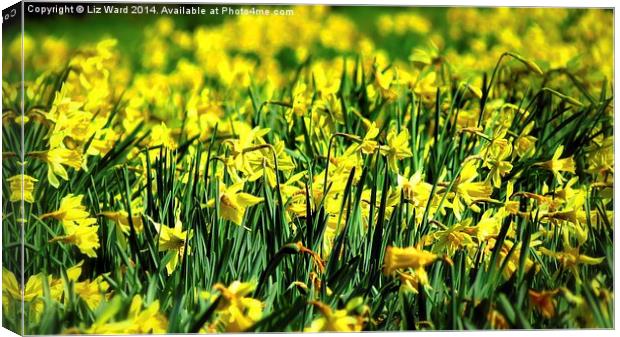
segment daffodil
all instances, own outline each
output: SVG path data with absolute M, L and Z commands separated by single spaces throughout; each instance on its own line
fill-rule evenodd
M 177 267 L 180 260 L 182 262 L 185 252 L 186 239 L 187 240 L 192 237 L 192 232 L 190 230 L 188 238 L 188 231 L 183 231 L 183 227 L 177 212 L 177 217 L 175 221 L 175 225 L 173 228 L 151 221 L 159 235 L 159 239 L 158 250 L 161 252 L 167 252 L 168 263 L 166 265 L 166 269 L 169 276 Z M 187 254 L 189 254 L 189 245 L 188 248 Z
M 605 258 L 603 257 L 591 257 L 584 254 L 580 254 L 578 247 L 572 247 L 568 246 L 562 251 L 552 251 L 544 247 L 540 247 L 539 250 L 542 254 L 553 258 L 559 261 L 563 266 L 565 268 L 569 269 L 574 274 L 575 278 L 578 282 L 581 282 L 581 278 L 579 276 L 579 271 L 576 267 L 581 264 L 590 265 L 594 265 L 599 264 L 603 262 Z
M 7 269 L 3 267 L 2 272 L 3 296 L 3 305 L 7 305 L 10 299 L 17 300 L 22 300 L 22 294 L 20 284 L 22 282 L 18 282 L 14 273 Z
M 452 256 L 454 252 L 461 248 L 471 248 L 477 245 L 473 239 L 470 225 L 472 218 L 464 219 L 462 223 L 456 224 L 448 228 L 434 232 L 429 236 L 427 238 L 427 244 L 432 245 L 432 250 L 437 253 L 445 251 L 448 255 Z
M 493 188 L 489 182 L 476 182 L 474 181 L 478 174 L 474 161 L 470 160 L 465 163 L 458 178 L 454 183 L 453 190 L 456 192 L 452 203 L 452 208 L 458 220 L 461 219 L 461 215 L 466 206 L 476 212 L 480 211 L 479 207 L 474 204 L 475 201 L 488 199 L 493 191 Z
M 391 129 L 387 136 L 387 145 L 385 149 L 382 149 L 382 153 L 387 156 L 388 163 L 390 168 L 395 172 L 399 172 L 398 165 L 398 161 L 402 159 L 407 158 L 412 156 L 409 139 L 409 133 L 407 128 L 403 128 L 398 134 L 395 129 Z
M 213 286 L 213 289 L 221 295 L 222 299 L 216 308 L 217 316 L 216 322 L 212 326 L 220 326 L 220 328 L 203 329 L 205 332 L 210 330 L 232 332 L 243 332 L 252 326 L 261 319 L 264 306 L 262 302 L 249 296 L 254 290 L 256 285 L 252 282 L 244 282 L 234 281 L 227 287 L 219 283 Z M 208 293 L 204 293 L 202 298 L 214 300 L 216 295 Z
M 432 185 L 423 181 L 423 176 L 421 171 L 418 171 L 410 176 L 409 179 L 405 178 L 404 176 L 398 175 L 398 187 L 401 189 L 406 202 L 408 202 L 417 207 L 421 206 L 425 207 L 427 205 L 428 201 L 431 196 Z
M 525 158 L 529 157 L 534 154 L 537 138 L 530 135 L 532 130 L 535 125 L 534 122 L 530 122 L 523 130 L 519 136 L 514 140 L 514 146 L 515 152 L 514 150 L 515 155 L 520 157 Z
M 117 312 L 121 310 L 121 306 L 120 297 L 117 297 L 109 303 L 109 307 L 104 312 L 88 329 L 71 328 L 66 330 L 62 333 L 73 334 L 71 333 L 97 334 L 162 334 L 167 332 L 168 324 L 168 320 L 160 311 L 160 307 L 158 299 L 152 302 L 144 308 L 144 301 L 140 295 L 135 295 L 131 301 L 126 319 L 118 321 L 110 321 Z
M 489 321 L 491 328 L 496 329 L 508 329 L 511 327 L 510 326 L 506 318 L 499 311 L 495 310 L 491 310 L 487 315 L 487 320 Z
M 374 139 L 378 136 L 380 131 L 377 127 L 375 122 L 370 123 L 365 120 L 364 121 L 368 128 L 367 132 L 362 141 L 359 145 L 359 147 L 363 153 L 368 154 L 373 154 L 379 146 L 378 142 Z
M 421 285 L 430 289 L 428 275 L 424 268 L 419 268 L 413 271 L 397 271 L 397 275 L 399 276 L 401 283 L 400 290 L 405 292 L 408 291 L 414 292 L 412 293 L 417 294 L 420 292 Z
M 97 131 L 94 135 L 94 137 L 88 149 L 88 155 L 104 155 L 108 153 L 114 146 L 121 136 L 116 131 L 111 128 L 106 128 Z
M 479 221 L 476 226 L 471 228 L 471 232 L 476 235 L 479 243 L 485 242 L 488 238 L 496 236 L 499 233 L 504 216 L 499 212 L 494 212 L 491 208 L 484 213 Z
M 77 195 L 69 194 L 62 198 L 59 209 L 55 211 L 41 215 L 40 219 L 52 218 L 62 222 L 65 225 L 90 225 L 95 223 L 96 219 L 90 217 L 90 215 L 86 208 L 82 203 L 84 195 Z
M 315 100 L 312 106 L 312 115 L 321 115 L 325 117 L 331 124 L 344 124 L 344 117 L 341 100 L 336 93 L 331 93 L 327 94 L 319 95 L 319 98 Z
M 312 66 L 312 75 L 314 82 L 315 87 L 319 94 L 319 95 L 323 95 L 336 94 L 341 85 L 340 74 L 327 64 L 325 63 L 317 63 Z
M 90 257 L 96 257 L 96 251 L 99 247 L 98 225 L 96 225 L 96 219 L 90 217 L 89 213 L 82 204 L 83 195 L 77 195 L 70 194 L 61 199 L 60 208 L 56 211 L 44 214 L 40 217 L 41 219 L 50 218 L 54 218 L 62 223 L 65 235 L 52 238 L 49 242 L 61 242 L 77 246 L 80 251 Z
M 431 71 L 420 76 L 415 84 L 414 88 L 414 92 L 421 97 L 424 101 L 429 102 L 434 102 L 437 91 L 437 75 L 435 71 Z
M 219 190 L 219 207 L 220 215 L 225 219 L 233 222 L 238 225 L 241 225 L 245 214 L 246 208 L 257 204 L 263 201 L 263 198 L 257 197 L 245 192 L 239 192 L 242 190 L 244 183 L 242 182 L 227 186 L 222 183 L 221 182 Z M 216 199 L 212 199 L 207 202 L 207 207 L 215 207 L 216 203 Z
M 393 79 L 393 74 L 391 70 L 387 70 L 383 71 L 379 68 L 379 66 L 375 64 L 374 67 L 374 76 L 375 80 L 374 82 L 375 86 L 381 94 L 384 99 L 388 101 L 394 100 L 397 96 L 396 92 L 391 86 Z
M 35 153 L 29 153 L 29 155 L 42 160 L 46 162 L 48 166 L 47 177 L 50 185 L 57 188 L 60 183 L 58 176 L 65 180 L 69 179 L 65 166 L 78 170 L 83 166 L 83 156 L 79 151 L 67 149 L 62 147 L 58 147 L 47 151 Z
M 520 265 L 521 242 L 515 244 L 510 240 L 505 239 L 503 245 L 499 251 L 499 256 L 502 258 L 497 260 L 497 268 L 504 266 L 504 269 L 501 270 L 502 274 L 505 279 L 509 279 L 518 269 Z M 530 257 L 527 257 L 524 264 L 524 273 L 529 272 L 531 268 L 537 268 L 535 264 Z M 531 248 L 538 246 L 541 242 L 538 238 L 540 234 L 535 233 L 532 237 L 530 245 Z M 496 242 L 495 238 L 490 238 L 488 248 L 494 247 Z
M 128 212 L 123 210 L 119 211 L 110 211 L 102 212 L 99 214 L 115 222 L 118 226 L 122 233 L 128 234 L 130 232 L 130 228 L 129 217 Z M 137 214 L 132 214 L 131 221 L 137 233 L 142 232 L 144 227 L 141 215 Z
M 107 281 L 101 275 L 93 280 L 87 280 L 80 282 L 74 283 L 74 290 L 77 295 L 86 303 L 88 307 L 92 310 L 96 309 L 102 301 L 103 301 L 108 297 L 108 293 L 109 285 Z
M 278 171 L 289 172 L 293 170 L 295 166 L 291 158 L 286 154 L 284 142 L 277 139 L 272 146 L 261 148 L 241 155 L 245 156 L 244 161 L 246 164 L 242 169 L 247 177 L 247 181 L 254 181 L 265 176 L 270 186 L 275 188 L 277 185 L 277 179 Z M 277 167 L 275 160 L 277 160 Z
M 362 299 L 358 297 L 353 299 L 348 302 L 345 308 L 337 310 L 334 310 L 324 303 L 316 301 L 311 302 L 314 306 L 318 308 L 321 316 L 312 321 L 310 326 L 305 328 L 303 332 L 348 332 L 361 331 L 364 327 L 368 319 L 369 310 L 368 306 L 364 305 Z
M 126 249 L 128 245 L 126 235 L 130 235 L 131 229 L 129 216 L 126 211 L 120 210 L 122 211 L 108 212 L 102 212 L 98 214 L 114 222 L 116 226 L 116 232 L 115 230 L 116 239 L 121 247 L 124 249 Z M 143 231 L 144 227 L 141 215 L 137 214 L 132 214 L 131 221 L 134 227 L 135 233 L 140 233 Z
M 140 295 L 135 295 L 132 300 L 129 308 L 128 319 L 132 321 L 132 326 L 127 332 L 135 334 L 161 334 L 167 332 L 168 324 L 168 320 L 160 311 L 160 305 L 158 300 L 153 301 L 144 308 L 143 309 L 145 303 Z
M 52 238 L 49 242 L 60 242 L 75 245 L 84 254 L 90 257 L 97 257 L 96 249 L 100 247 L 98 232 L 98 226 L 68 224 L 64 226 L 65 230 L 65 235 Z
M 435 254 L 415 247 L 408 247 L 402 248 L 398 247 L 388 246 L 386 250 L 384 261 L 383 270 L 384 274 L 388 275 L 399 269 L 409 268 L 416 269 L 423 268 L 435 261 L 439 257 Z
M 597 175 L 597 180 L 602 181 L 608 180 L 607 176 L 614 171 L 614 138 L 612 135 L 602 138 L 594 139 L 592 145 L 586 148 L 586 155 L 588 166 L 587 171 Z
M 49 142 L 51 148 L 58 148 L 64 144 L 70 148 L 76 148 L 86 142 L 94 132 L 91 125 L 93 118 L 93 114 L 77 109 L 72 109 L 58 114 L 54 119 L 54 129 L 52 130 Z
M 44 287 L 43 282 L 47 282 L 50 290 L 51 299 L 59 300 L 63 291 L 61 280 L 54 280 L 50 274 L 46 278 L 43 273 L 39 273 L 30 276 L 22 289 L 14 273 L 3 267 L 2 273 L 3 295 L 3 307 L 6 311 L 11 303 L 20 303 L 22 300 L 30 305 L 29 311 L 37 321 L 44 309 L 44 304 L 42 298 L 44 295 Z
M 17 175 L 9 178 L 7 180 L 9 183 L 9 188 L 11 192 L 10 197 L 10 202 L 18 202 L 22 200 L 28 203 L 34 203 L 34 198 L 33 191 L 34 193 L 35 183 L 39 180 L 29 175 Z M 22 186 L 23 188 L 23 195 L 22 192 Z
M 501 185 L 501 178 L 512 170 L 513 166 L 508 160 L 512 152 L 512 145 L 503 137 L 507 130 L 500 130 L 494 137 L 490 143 L 481 150 L 481 153 L 484 157 L 484 165 L 490 169 L 488 178 L 492 181 L 494 188 L 499 188 Z
M 557 181 L 560 183 L 564 182 L 564 177 L 562 176 L 562 172 L 575 173 L 575 164 L 574 160 L 572 156 L 565 158 L 560 158 L 562 155 L 564 147 L 560 145 L 556 150 L 551 160 L 534 164 L 536 166 L 538 166 L 550 171 L 553 173 Z
M 415 48 L 407 59 L 417 65 L 422 66 L 427 66 L 435 64 L 441 60 L 440 51 L 438 46 L 431 40 L 429 43 L 422 48 Z
M 554 298 L 559 291 L 559 289 L 540 291 L 540 292 L 530 289 L 528 292 L 530 302 L 534 307 L 538 311 L 542 314 L 542 316 L 549 319 L 554 317 L 556 314 L 556 302 Z
M 241 171 L 251 171 L 247 166 L 246 158 L 244 155 L 244 151 L 250 148 L 257 143 L 264 143 L 263 136 L 270 132 L 270 128 L 258 128 L 260 127 L 250 128 L 247 124 L 241 123 L 235 124 L 234 122 L 231 130 L 239 138 L 226 140 L 226 143 L 231 145 L 231 151 L 230 155 L 235 162 L 234 168 Z
M 71 83 L 64 82 L 60 89 L 60 90 L 56 92 L 49 112 L 45 114 L 45 118 L 51 121 L 55 124 L 67 124 L 62 122 L 62 120 L 67 118 L 67 116 L 71 116 L 83 106 L 83 102 L 79 102 L 73 99 L 72 93 L 75 89 Z M 51 141 L 50 143 L 57 145 L 62 142 L 62 138 L 57 141 Z
M 177 146 L 172 133 L 174 131 L 167 127 L 167 126 L 163 121 L 159 125 L 155 125 L 151 130 L 150 141 L 149 146 L 154 147 L 158 146 L 162 146 L 169 149 L 175 149 Z
M 308 109 L 310 102 L 310 96 L 312 96 L 308 92 L 306 84 L 302 82 L 298 82 L 293 89 L 292 94 L 292 105 L 287 114 L 287 119 L 289 131 L 293 125 L 293 121 L 292 117 L 293 115 L 301 117 L 308 113 Z

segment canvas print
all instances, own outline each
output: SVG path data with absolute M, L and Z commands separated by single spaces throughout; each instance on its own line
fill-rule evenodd
M 614 328 L 614 246 L 613 173 L 614 81 L 613 8 L 556 8 L 186 4 L 22 2 L 3 10 L 2 69 L 2 326 L 19 334 L 121 334 L 519 329 Z

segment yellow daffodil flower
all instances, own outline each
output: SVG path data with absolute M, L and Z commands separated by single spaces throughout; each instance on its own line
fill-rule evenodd
M 403 128 L 398 135 L 395 129 L 391 129 L 387 136 L 387 146 L 385 150 L 382 150 L 382 153 L 387 156 L 387 158 L 390 168 L 395 172 L 399 172 L 398 165 L 398 161 L 405 158 L 411 157 L 412 153 L 410 148 L 409 137 L 409 133 L 407 129 Z
M 369 312 L 369 308 L 363 304 L 363 300 L 358 297 L 349 301 L 344 309 L 334 310 L 324 303 L 316 301 L 312 301 L 311 304 L 318 308 L 321 316 L 313 321 L 310 326 L 305 328 L 303 332 L 320 332 L 324 331 L 339 332 L 346 332 L 361 331 L 368 320 L 367 316 Z
M 192 235 L 191 230 L 188 237 L 188 231 L 183 231 L 181 222 L 179 218 L 179 214 L 177 212 L 177 218 L 175 222 L 175 226 L 172 228 L 158 223 L 151 220 L 151 221 L 159 235 L 159 241 L 158 250 L 161 252 L 168 252 L 169 260 L 166 266 L 167 273 L 170 275 L 177 268 L 178 264 L 182 260 L 185 253 L 185 248 L 186 242 Z M 189 254 L 189 245 L 187 254 Z
M 461 215 L 466 206 L 476 212 L 480 211 L 479 207 L 473 202 L 482 199 L 488 199 L 493 191 L 493 188 L 489 182 L 475 182 L 473 181 L 478 175 L 474 161 L 470 160 L 464 164 L 459 177 L 455 183 L 453 189 L 456 192 L 452 204 L 452 208 L 458 220 L 461 219 Z
M 542 254 L 553 258 L 557 260 L 566 268 L 570 269 L 574 275 L 576 280 L 581 283 L 581 281 L 577 267 L 579 264 L 594 265 L 599 264 L 603 262 L 605 258 L 603 257 L 591 257 L 584 254 L 579 254 L 579 247 L 568 247 L 563 250 L 565 251 L 552 251 L 544 247 L 540 247 L 539 250 Z
M 246 208 L 257 204 L 263 201 L 263 198 L 254 196 L 248 193 L 240 192 L 242 189 L 244 184 L 242 181 L 241 183 L 237 183 L 230 186 L 225 186 L 224 184 L 220 184 L 219 197 L 220 215 L 225 219 L 233 222 L 238 225 L 242 223 Z M 212 199 L 207 203 L 207 207 L 215 207 L 215 199 Z
M 82 204 L 83 195 L 76 196 L 69 194 L 61 200 L 60 208 L 56 211 L 44 214 L 39 218 L 44 219 L 50 217 L 62 222 L 65 235 L 52 238 L 49 242 L 61 242 L 76 245 L 80 251 L 90 257 L 97 257 L 95 250 L 99 248 L 98 226 L 95 218 L 90 218 L 89 213 Z
M 416 269 L 423 268 L 435 261 L 439 257 L 435 254 L 415 247 L 407 247 L 403 248 L 388 246 L 386 250 L 384 261 L 383 270 L 384 274 L 388 275 L 399 269 L 409 268 Z
M 95 280 L 86 280 L 82 282 L 76 282 L 74 285 L 74 290 L 77 295 L 84 301 L 91 310 L 93 310 L 97 308 L 101 302 L 105 300 L 108 296 L 107 292 L 109 288 L 109 284 L 102 276 L 98 276 Z
M 217 315 L 216 322 L 209 327 L 203 328 L 204 332 L 210 331 L 241 332 L 245 331 L 261 319 L 264 305 L 261 301 L 247 296 L 254 291 L 256 285 L 252 282 L 244 282 L 234 281 L 227 287 L 219 283 L 213 286 L 213 289 L 221 294 L 222 298 L 216 309 Z M 215 301 L 216 295 L 206 292 L 201 297 L 211 301 Z
M 572 156 L 565 158 L 559 159 L 562 155 L 564 147 L 560 145 L 556 150 L 551 160 L 534 164 L 535 166 L 539 166 L 552 172 L 559 183 L 564 182 L 564 177 L 562 176 L 562 172 L 575 173 L 575 165 L 574 160 Z
M 10 197 L 10 202 L 18 202 L 22 200 L 28 203 L 34 203 L 34 198 L 33 191 L 34 193 L 35 183 L 39 180 L 29 175 L 17 175 L 6 179 L 9 183 L 9 188 L 11 192 Z M 23 196 L 22 193 L 22 183 L 23 185 Z
M 84 195 L 77 195 L 69 194 L 61 200 L 59 209 L 55 211 L 41 215 L 41 220 L 49 217 L 61 221 L 63 225 L 76 223 L 81 224 L 92 224 L 97 221 L 93 218 L 89 218 L 89 213 L 84 205 L 82 205 Z
M 530 289 L 528 293 L 530 301 L 533 305 L 544 317 L 549 319 L 554 317 L 556 314 L 556 302 L 554 298 L 559 291 L 559 289 L 540 291 L 540 292 Z
M 50 184 L 54 187 L 59 187 L 60 182 L 57 177 L 58 176 L 67 181 L 69 178 L 65 166 L 78 170 L 83 166 L 83 157 L 81 153 L 76 150 L 72 150 L 60 147 L 49 150 L 39 153 L 30 153 L 29 155 L 42 160 L 46 162 L 48 166 L 47 177 Z

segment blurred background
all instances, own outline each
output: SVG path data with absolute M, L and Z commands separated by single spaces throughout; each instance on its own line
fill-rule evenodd
M 281 39 L 282 43 L 272 43 L 280 49 L 270 51 L 278 54 L 278 60 L 284 69 L 300 64 L 311 49 L 313 56 L 329 58 L 337 55 L 379 51 L 392 60 L 410 60 L 416 49 L 428 49 L 431 43 L 449 60 L 460 56 L 459 63 L 463 66 L 474 65 L 478 68 L 485 68 L 494 63 L 500 53 L 508 49 L 543 62 L 543 68 L 564 66 L 587 54 L 603 67 L 602 72 L 611 75 L 613 48 L 613 11 L 603 9 L 545 8 L 478 8 L 335 6 L 295 6 L 295 14 L 290 17 L 267 17 L 273 24 L 265 25 L 266 18 L 255 16 L 189 15 L 166 16 L 145 14 L 139 15 L 86 14 L 57 16 L 43 16 L 32 13 L 25 15 L 25 35 L 40 43 L 31 50 L 58 48 L 61 41 L 70 47 L 110 38 L 118 40 L 118 50 L 132 60 L 144 60 L 143 54 L 153 51 L 153 40 L 161 39 L 166 32 L 149 29 L 160 22 L 159 29 L 169 29 L 173 39 L 184 40 L 188 51 L 197 48 L 199 43 L 214 43 L 198 33 L 228 22 L 226 30 L 237 30 L 226 35 L 232 39 L 231 44 L 240 43 L 240 50 L 245 51 L 242 40 L 269 30 L 265 35 L 274 40 Z M 11 48 L 20 27 L 8 26 L 5 30 L 3 42 L 5 48 Z M 10 63 L 11 53 L 3 53 L 5 64 Z M 54 38 L 45 47 L 43 38 Z M 214 6 L 200 5 L 208 10 Z M 174 67 L 171 61 L 164 66 Z M 40 6 L 50 5 L 41 2 Z

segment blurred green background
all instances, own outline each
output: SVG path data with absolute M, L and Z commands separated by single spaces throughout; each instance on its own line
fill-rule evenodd
M 115 37 L 119 42 L 119 48 L 125 53 L 132 55 L 141 53 L 143 49 L 141 43 L 144 37 L 143 28 L 152 24 L 163 15 L 99 14 L 67 15 L 44 16 L 31 14 L 25 14 L 25 31 L 35 39 L 51 35 L 55 37 L 64 39 L 72 45 L 76 45 L 86 42 L 94 42 L 106 37 Z M 433 32 L 440 35 L 446 36 L 446 12 L 448 8 L 442 7 L 402 7 L 370 6 L 330 6 L 330 12 L 343 15 L 351 19 L 357 26 L 359 31 L 370 38 L 380 47 L 384 49 L 393 56 L 406 58 L 409 54 L 413 45 L 421 44 L 422 35 L 408 34 L 388 39 L 382 39 L 377 28 L 377 18 L 383 14 L 394 14 L 406 11 L 421 15 L 433 23 Z M 174 20 L 176 27 L 186 30 L 191 31 L 200 26 L 219 25 L 222 21 L 235 17 L 231 16 L 174 15 L 169 17 Z M 11 42 L 19 33 L 19 25 L 5 27 L 4 46 Z M 200 5 L 205 8 L 220 7 L 223 5 Z M 251 7 L 252 5 L 235 6 L 231 5 L 225 5 L 231 7 Z M 260 7 L 272 7 L 283 8 L 283 6 L 256 6 Z M 43 6 L 50 4 L 42 3 L 36 5 Z M 143 2 L 139 5 L 148 5 Z

